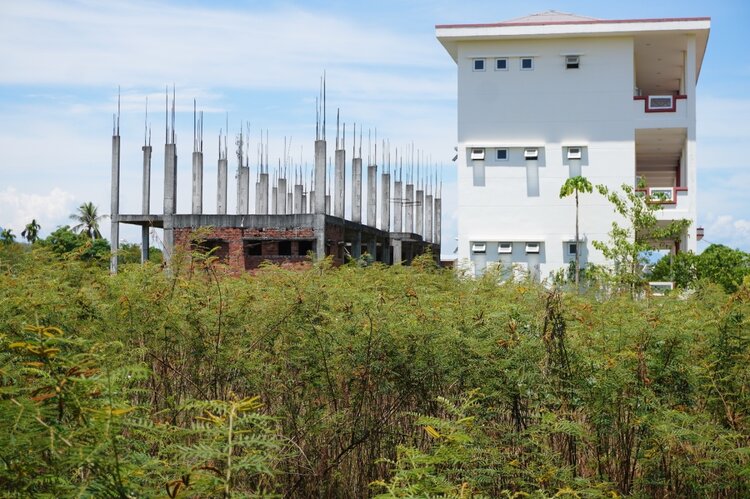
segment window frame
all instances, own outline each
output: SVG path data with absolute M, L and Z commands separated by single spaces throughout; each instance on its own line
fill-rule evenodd
M 499 58 L 495 58 L 495 71 L 508 71 L 509 69 L 509 58 L 507 57 L 497 57 Z M 503 61 L 505 67 L 502 68 L 498 67 L 501 60 L 502 61 Z
M 523 71 L 533 71 L 534 69 L 534 57 L 520 57 L 520 70 Z M 526 60 L 530 61 L 530 67 L 526 68 L 524 68 L 524 61 L 527 61 Z
M 565 70 L 572 69 L 580 69 L 581 58 L 580 55 L 573 54 L 565 55 Z M 571 62 L 574 58 L 575 62 Z
M 528 254 L 540 254 L 541 252 L 541 243 L 539 242 L 526 242 L 525 245 L 525 253 Z
M 513 244 L 512 242 L 502 241 L 503 242 L 498 242 L 498 254 L 512 254 L 513 250 Z
M 487 246 L 486 242 L 472 242 L 471 246 L 471 250 L 472 254 L 486 254 L 486 246 Z
M 510 156 L 509 152 L 509 148 L 496 148 L 496 153 L 495 157 L 496 161 L 509 161 L 509 156 Z M 500 154 L 502 152 L 504 152 L 505 157 L 501 159 Z
M 482 72 L 486 71 L 486 58 L 473 58 L 472 61 L 472 68 L 473 72 Z M 480 68 L 482 69 L 477 69 L 477 62 L 481 62 L 482 67 Z

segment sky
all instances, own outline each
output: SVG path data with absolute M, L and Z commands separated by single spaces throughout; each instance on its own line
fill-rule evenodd
M 413 145 L 443 178 L 443 256 L 452 254 L 456 237 L 454 147 L 456 143 L 456 67 L 435 36 L 435 24 L 497 22 L 551 9 L 605 19 L 711 16 L 711 32 L 698 86 L 698 224 L 706 229 L 699 250 L 714 242 L 750 251 L 750 202 L 746 193 L 750 180 L 750 54 L 746 28 L 750 20 L 750 1 L 607 1 L 412 0 L 271 2 L 267 1 L 200 1 L 0 0 L 0 227 L 11 228 L 17 236 L 32 217 L 42 225 L 41 237 L 70 222 L 69 215 L 84 202 L 92 201 L 104 215 L 109 213 L 112 117 L 117 108 L 118 86 L 121 93 L 120 132 L 122 139 L 121 213 L 139 213 L 141 202 L 141 170 L 147 97 L 153 149 L 151 206 L 157 211 L 162 205 L 165 86 L 175 86 L 178 160 L 178 212 L 190 211 L 190 155 L 192 151 L 193 99 L 204 113 L 204 205 L 209 213 L 215 208 L 217 144 L 219 131 L 229 116 L 230 172 L 235 170 L 233 138 L 246 123 L 250 125 L 251 167 L 261 130 L 268 130 L 271 165 L 282 156 L 285 138 L 294 161 L 312 163 L 316 104 L 321 73 L 326 72 L 328 139 L 334 139 L 336 109 L 350 132 L 353 123 L 365 130 L 364 147 L 367 156 L 367 129 L 402 152 Z M 122 225 L 120 239 L 139 242 L 139 228 Z M 235 192 L 229 189 L 229 211 L 234 212 Z

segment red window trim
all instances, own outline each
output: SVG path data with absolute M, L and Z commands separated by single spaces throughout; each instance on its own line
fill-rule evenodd
M 674 95 L 672 101 L 672 108 L 650 109 L 648 106 L 648 98 L 651 96 L 634 96 L 632 100 L 642 100 L 644 103 L 644 112 L 649 113 L 672 112 L 676 112 L 677 100 L 680 99 L 687 99 L 687 95 Z

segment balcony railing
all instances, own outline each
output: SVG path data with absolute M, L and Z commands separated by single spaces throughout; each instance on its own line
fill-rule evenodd
M 634 101 L 644 101 L 644 110 L 646 113 L 675 112 L 677 111 L 677 100 L 687 99 L 687 95 L 650 95 L 646 96 L 633 96 Z
M 684 193 L 685 195 L 688 191 L 688 187 L 649 187 L 647 188 L 639 188 L 635 191 L 648 196 L 648 202 L 655 204 L 667 204 L 678 205 L 678 198 Z

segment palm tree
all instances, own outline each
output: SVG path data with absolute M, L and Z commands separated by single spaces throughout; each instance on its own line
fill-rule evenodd
M 592 193 L 592 185 L 584 176 L 575 176 L 577 177 L 568 178 L 562 186 L 559 195 L 561 199 L 575 193 L 576 213 L 576 220 L 575 237 L 576 241 L 575 264 L 575 281 L 577 291 L 579 286 L 580 263 L 579 259 L 580 251 L 579 222 L 579 192 Z
M 12 229 L 3 229 L 0 233 L 0 242 L 5 245 L 9 245 L 13 243 L 15 239 L 15 235 L 12 233 Z
M 41 227 L 36 221 L 37 220 L 33 219 L 29 224 L 27 224 L 21 234 L 28 242 L 33 244 L 38 238 L 38 234 Z
M 101 239 L 102 237 L 99 227 L 99 223 L 106 215 L 99 216 L 97 212 L 97 207 L 91 202 L 87 202 L 78 207 L 77 212 L 71 215 L 70 218 L 75 221 L 80 222 L 72 228 L 72 231 L 87 235 L 91 239 Z

